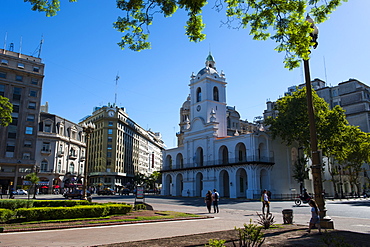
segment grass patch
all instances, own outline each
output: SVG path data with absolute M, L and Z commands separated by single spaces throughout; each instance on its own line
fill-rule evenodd
M 130 222 L 141 221 L 146 221 L 166 219 L 187 218 L 192 218 L 201 217 L 203 216 L 193 214 L 171 211 L 153 211 L 139 210 L 141 211 L 136 211 L 126 214 L 113 215 L 101 217 L 87 218 L 62 219 L 52 220 L 48 220 L 25 222 L 16 222 L 5 224 L 0 224 L 0 227 L 2 227 L 6 230 L 25 229 L 29 229 L 29 230 L 48 227 L 49 228 L 59 228 L 65 226 L 72 227 L 74 226 L 99 224 L 110 223 Z

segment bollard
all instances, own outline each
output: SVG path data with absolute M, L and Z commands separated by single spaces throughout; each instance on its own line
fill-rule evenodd
M 291 209 L 284 209 L 282 212 L 283 216 L 283 220 L 284 224 L 293 224 L 293 210 Z

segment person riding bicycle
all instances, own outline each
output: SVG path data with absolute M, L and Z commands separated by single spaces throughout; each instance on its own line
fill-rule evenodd
M 307 189 L 304 189 L 304 192 L 302 197 L 301 198 L 302 200 L 307 201 L 311 199 L 311 198 L 307 192 Z

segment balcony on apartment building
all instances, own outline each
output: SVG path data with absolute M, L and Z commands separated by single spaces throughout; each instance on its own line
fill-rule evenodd
M 72 152 L 69 156 L 69 159 L 77 159 L 77 155 L 73 153 Z
M 44 155 L 50 155 L 51 153 L 51 149 L 47 148 L 48 147 L 43 147 L 41 150 L 41 154 Z

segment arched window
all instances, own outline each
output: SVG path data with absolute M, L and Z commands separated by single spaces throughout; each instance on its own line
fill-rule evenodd
M 217 87 L 215 86 L 213 89 L 213 100 L 215 101 L 219 101 L 219 92 Z
M 197 88 L 196 96 L 198 96 L 196 98 L 198 103 L 199 102 L 203 99 L 201 99 L 202 97 L 201 92 L 201 88 L 199 88 L 201 87 Z

